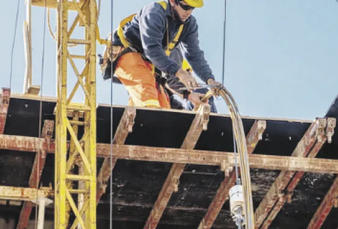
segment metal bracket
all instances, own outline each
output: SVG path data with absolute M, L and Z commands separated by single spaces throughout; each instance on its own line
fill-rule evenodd
M 54 121 L 52 120 L 46 120 L 45 119 L 44 124 L 42 131 L 42 138 L 46 139 L 48 146 L 49 144 L 51 139 L 54 131 Z
M 334 118 L 328 118 L 327 121 L 326 134 L 327 140 L 328 138 L 328 143 L 331 143 L 332 141 L 332 137 L 334 133 L 334 130 L 336 126 L 336 119 Z
M 2 88 L 2 93 L 0 93 L 0 113 L 3 112 L 3 113 L 7 113 L 8 105 L 9 107 L 10 95 L 10 89 L 8 88 Z
M 326 119 L 317 119 L 317 122 L 319 126 L 318 127 L 316 133 L 318 143 L 319 142 L 324 142 L 325 140 L 325 128 L 327 124 L 327 123 Z
M 211 110 L 210 105 L 208 104 L 204 104 L 200 106 L 200 110 L 199 111 L 200 115 L 202 115 L 201 123 L 203 126 L 203 130 L 206 131 L 208 126 L 209 118 Z
M 257 124 L 257 128 L 258 138 L 260 140 L 262 140 L 264 131 L 266 130 L 266 121 L 259 120 Z
M 53 134 L 54 128 L 54 121 L 52 120 L 46 120 L 45 119 L 44 124 L 41 134 L 42 138 L 46 139 L 47 147 L 49 150 L 51 139 Z M 46 152 L 45 150 L 41 150 L 40 153 L 42 154 L 41 156 L 42 158 L 46 158 Z
M 175 178 L 172 179 L 173 188 L 174 192 L 178 192 L 179 179 Z
M 126 107 L 128 115 L 128 119 L 126 123 L 126 124 L 128 127 L 128 132 L 131 133 L 133 129 L 133 126 L 135 122 L 136 113 L 136 109 L 132 107 Z
M 233 171 L 233 167 L 230 166 L 229 163 L 227 163 L 224 159 L 221 163 L 221 171 L 223 171 L 225 175 L 225 177 L 229 177 L 230 173 L 231 172 Z
M 284 200 L 287 199 L 287 194 L 281 193 L 279 193 L 278 196 L 278 201 L 282 202 L 286 201 Z
M 8 88 L 3 88 L 2 91 L 2 93 L 0 93 L 0 134 L 3 134 L 4 132 L 6 121 L 8 110 L 10 98 L 10 89 Z
M 289 192 L 291 191 L 287 191 L 286 196 L 285 194 L 286 201 L 290 204 L 292 201 L 293 191 Z
M 334 208 L 338 208 L 338 197 L 336 196 L 335 197 L 334 196 L 332 200 Z

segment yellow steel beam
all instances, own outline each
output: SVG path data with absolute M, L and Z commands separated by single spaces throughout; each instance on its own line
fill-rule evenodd
M 59 0 L 58 4 L 54 5 L 53 1 L 48 1 L 49 7 L 53 6 L 57 6 L 57 49 L 58 51 L 57 83 L 56 135 L 55 156 L 56 160 L 55 171 L 55 228 L 61 229 L 68 228 L 69 210 L 76 216 L 74 222 L 70 222 L 73 226 L 77 221 L 82 229 L 92 229 L 96 228 L 96 73 L 96 47 L 97 5 L 95 0 L 86 0 L 89 2 L 88 7 L 80 7 L 75 1 Z M 68 24 L 74 25 L 79 23 L 69 23 L 69 18 L 68 13 L 72 6 L 77 10 L 79 14 L 76 20 L 80 20 L 84 26 L 85 34 L 83 38 L 71 38 L 69 35 Z M 79 45 L 85 45 L 84 54 L 81 54 L 85 62 L 81 72 L 86 74 L 80 74 L 72 59 L 73 55 L 69 53 L 68 48 L 70 43 L 75 43 Z M 77 83 L 69 98 L 67 95 L 67 90 L 69 74 L 67 67 L 69 59 L 74 74 L 77 79 Z M 85 95 L 85 101 L 80 104 L 76 104 L 72 103 L 72 97 L 76 92 L 80 84 Z M 84 113 L 84 122 L 79 122 L 77 117 L 71 121 L 67 114 L 72 110 L 75 114 L 80 113 Z M 84 164 L 84 168 L 80 174 L 73 174 L 70 168 Z M 71 139 L 71 155 L 67 158 L 67 136 L 68 132 Z M 78 124 L 84 126 L 84 134 L 81 142 L 77 132 Z M 77 205 L 74 196 L 70 194 L 81 195 L 82 203 Z M 71 181 L 79 182 L 77 189 L 70 186 Z M 34 2 L 38 5 L 38 0 Z M 70 27 L 73 31 L 74 26 Z
M 70 143 L 69 150 L 69 157 L 71 157 L 77 153 L 77 151 L 74 140 L 73 139 Z M 66 204 L 66 224 L 68 225 L 69 218 L 69 214 L 71 209 L 70 203 L 68 201 Z M 73 181 L 69 180 L 67 180 L 66 186 L 67 184 L 67 189 L 72 190 L 73 186 Z M 79 118 L 79 114 L 78 112 L 74 112 L 73 121 L 70 122 L 78 122 Z M 74 167 L 74 163 L 71 163 L 70 168 L 65 170 L 68 173 L 73 173 Z M 75 133 L 77 137 L 78 134 L 78 125 L 73 125 L 73 130 Z M 77 190 L 73 191 L 75 192 L 79 191 Z M 69 158 L 68 161 L 69 163 Z
M 49 8 L 54 8 L 56 9 L 58 7 L 60 0 L 30 0 L 32 1 L 32 5 L 34 6 L 43 7 L 45 6 L 45 2 L 46 2 L 46 6 Z M 71 10 L 75 11 L 76 9 L 73 3 L 74 2 L 68 1 L 64 1 L 66 2 L 68 6 L 66 7 L 70 10 Z

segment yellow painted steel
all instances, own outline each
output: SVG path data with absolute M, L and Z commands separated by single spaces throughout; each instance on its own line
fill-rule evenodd
M 55 228 L 62 229 L 79 226 L 83 229 L 92 229 L 96 228 L 96 40 L 98 36 L 97 21 L 97 5 L 96 0 L 86 0 L 78 2 L 74 0 L 71 4 L 68 0 L 61 0 L 58 2 L 57 15 L 57 34 L 56 38 L 57 46 L 57 98 L 56 121 L 56 141 L 55 164 Z M 81 57 L 77 54 L 71 54 L 68 49 L 69 44 L 85 45 L 84 53 L 80 55 L 85 61 L 82 71 L 79 71 L 73 61 L 73 57 Z M 73 96 L 77 92 L 79 87 L 85 96 L 85 103 L 72 103 Z M 80 38 L 71 37 L 76 26 L 81 25 L 85 29 L 84 37 Z M 75 75 L 77 82 L 74 88 L 71 88 L 69 98 L 67 92 L 68 80 L 71 75 Z M 70 4 L 78 13 L 74 22 L 69 23 L 69 9 Z M 76 174 L 72 174 L 72 167 L 81 165 L 81 173 Z M 67 133 L 70 137 L 71 146 L 69 158 L 67 152 Z M 78 136 L 78 125 L 82 125 L 85 131 L 83 136 Z M 76 216 L 74 222 L 68 222 L 70 211 Z M 78 116 L 83 114 L 84 122 L 79 122 Z M 69 62 L 72 71 L 68 71 L 67 67 Z M 78 182 L 79 185 L 71 185 L 72 182 Z M 81 195 L 81 201 L 76 200 Z M 69 24 L 72 26 L 68 29 Z

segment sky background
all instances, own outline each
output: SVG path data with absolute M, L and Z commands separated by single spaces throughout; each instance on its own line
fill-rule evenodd
M 233 95 L 238 105 L 241 114 L 247 116 L 313 120 L 316 117 L 322 117 L 330 106 L 337 94 L 338 84 L 338 3 L 334 0 L 227 0 L 227 7 L 224 84 Z M 199 32 L 200 46 L 218 81 L 222 81 L 224 0 L 205 0 L 205 6 L 192 12 L 199 23 Z M 41 79 L 43 79 L 42 91 L 43 95 L 56 97 L 56 45 L 46 28 L 46 40 L 45 49 L 43 78 L 41 77 L 42 55 L 44 23 L 44 8 L 33 7 L 32 12 L 33 84 L 40 85 Z M 0 67 L 2 71 L 0 78 L 0 87 L 10 87 L 10 61 L 14 30 L 17 0 L 8 1 L 0 7 L 0 27 L 2 31 L 0 41 Z M 120 20 L 137 11 L 154 0 L 115 0 L 112 7 L 110 0 L 102 0 L 99 24 L 102 39 L 106 37 L 112 27 L 116 28 Z M 20 5 L 15 47 L 12 78 L 12 93 L 22 93 L 24 80 L 25 64 L 23 38 L 23 23 L 26 17 L 24 0 L 20 0 Z M 97 103 L 110 104 L 110 96 L 111 86 L 108 80 L 104 82 L 97 67 Z M 128 100 L 127 92 L 123 86 L 114 84 L 113 103 L 117 105 L 126 105 Z M 69 64 L 69 92 L 77 80 Z M 223 100 L 219 99 L 216 104 L 220 113 L 229 113 Z M 55 31 L 55 10 L 51 10 L 50 18 L 52 30 Z M 70 48 L 70 52 L 74 54 L 83 54 L 83 47 Z M 83 29 L 74 32 L 73 38 L 82 38 Z M 75 102 L 80 102 L 83 98 L 82 93 L 78 93 L 75 98 Z M 80 72 L 84 61 L 77 61 L 76 63 Z M 104 47 L 97 44 L 97 53 L 102 53 Z M 75 13 L 70 15 L 70 19 L 74 18 Z

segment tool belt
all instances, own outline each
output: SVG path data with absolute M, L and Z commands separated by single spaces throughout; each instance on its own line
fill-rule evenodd
M 112 53 L 111 58 L 106 58 L 106 62 L 107 61 L 104 65 L 104 58 L 101 56 L 99 56 L 99 64 L 101 65 L 101 69 L 102 75 L 104 80 L 111 79 L 113 76 L 113 82 L 115 83 L 122 84 L 120 80 L 115 76 L 114 76 L 116 68 L 117 63 L 118 61 L 124 54 L 132 52 L 135 52 L 132 48 L 128 47 L 129 48 L 124 48 L 122 51 L 115 55 L 113 54 Z M 105 50 L 108 51 L 109 53 L 109 50 Z M 112 60 L 113 62 L 110 61 Z

